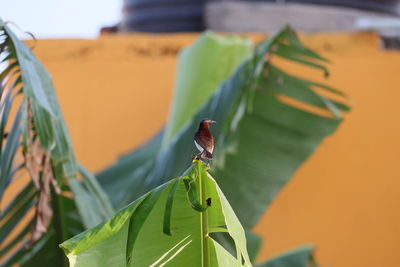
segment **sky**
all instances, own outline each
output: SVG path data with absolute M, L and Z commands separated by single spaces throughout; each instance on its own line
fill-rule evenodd
M 115 25 L 121 18 L 122 0 L 0 0 L 0 18 L 4 21 L 13 21 L 20 29 L 13 28 L 18 35 L 23 38 L 30 38 L 22 33 L 25 31 L 31 32 L 37 39 L 60 38 L 86 38 L 91 39 L 97 37 L 101 27 Z

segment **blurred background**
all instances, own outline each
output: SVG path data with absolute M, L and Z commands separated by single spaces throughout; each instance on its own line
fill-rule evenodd
M 306 45 L 330 60 L 331 76 L 324 82 L 345 92 L 353 100 L 353 110 L 346 117 L 338 131 L 324 142 L 277 197 L 254 229 L 264 240 L 259 260 L 270 257 L 289 248 L 308 243 L 316 244 L 316 258 L 322 266 L 367 267 L 383 266 L 392 267 L 400 266 L 400 216 L 397 211 L 400 200 L 400 169 L 398 165 L 400 145 L 400 113 L 398 107 L 400 76 L 400 0 L 337 0 L 247 1 L 153 0 L 97 1 L 37 0 L 1 0 L 0 15 L 4 21 L 13 21 L 18 27 L 12 26 L 21 38 L 30 39 L 23 31 L 30 31 L 38 39 L 34 51 L 53 77 L 63 112 L 72 137 L 78 160 L 92 172 L 97 172 L 112 164 L 118 156 L 138 146 L 155 134 L 166 122 L 173 90 L 178 51 L 193 42 L 201 31 L 208 29 L 218 32 L 233 32 L 245 35 L 255 42 L 275 32 L 288 23 L 299 31 L 301 39 Z M 316 78 L 305 70 L 301 75 Z M 287 71 L 297 72 L 289 66 Z

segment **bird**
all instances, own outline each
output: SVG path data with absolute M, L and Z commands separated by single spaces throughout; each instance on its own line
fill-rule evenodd
M 194 138 L 194 142 L 197 148 L 200 152 L 200 157 L 204 159 L 212 160 L 212 155 L 214 148 L 214 139 L 212 134 L 210 130 L 210 126 L 217 122 L 209 119 L 204 119 L 200 121 L 198 131 L 195 133 Z

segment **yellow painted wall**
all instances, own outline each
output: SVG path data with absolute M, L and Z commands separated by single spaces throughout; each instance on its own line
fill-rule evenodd
M 307 242 L 317 244 L 317 257 L 322 266 L 349 267 L 400 267 L 400 216 L 398 211 L 400 202 L 400 141 L 400 52 L 381 51 L 376 36 L 369 34 L 303 35 L 304 42 L 331 60 L 332 77 L 326 82 L 350 94 L 354 102 L 354 109 L 334 136 L 327 139 L 313 157 L 302 167 L 264 215 L 254 230 L 266 239 L 259 260 Z M 63 111 L 72 136 L 78 159 L 92 171 L 97 171 L 112 163 L 117 156 L 138 145 L 152 135 L 165 123 L 173 85 L 177 50 L 195 39 L 196 35 L 129 35 L 125 36 L 104 36 L 97 40 L 39 40 L 34 50 L 53 76 Z M 288 70 L 308 76 L 312 73 L 290 65 Z

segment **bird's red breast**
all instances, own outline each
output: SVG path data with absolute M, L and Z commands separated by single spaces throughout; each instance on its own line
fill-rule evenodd
M 213 136 L 207 127 L 206 129 L 199 129 L 197 133 L 195 135 L 194 139 L 197 144 L 204 149 L 209 152 L 212 153 L 214 148 L 214 140 Z
M 209 160 L 212 160 L 212 155 L 214 147 L 214 139 L 212 134 L 209 129 L 211 124 L 215 123 L 215 121 L 207 119 L 203 119 L 199 124 L 199 128 L 194 137 L 194 140 L 197 148 L 200 150 L 201 154 L 201 158 L 205 158 Z

